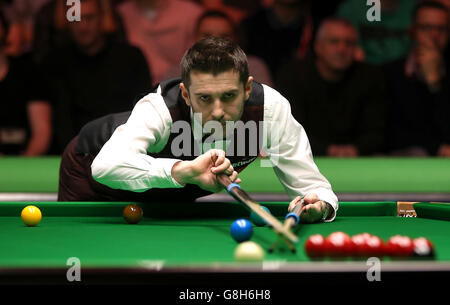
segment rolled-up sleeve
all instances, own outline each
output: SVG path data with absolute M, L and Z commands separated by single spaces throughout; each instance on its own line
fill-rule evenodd
M 334 220 L 338 206 L 338 199 L 333 191 L 329 182 L 320 172 L 314 161 L 311 149 L 307 135 L 302 125 L 295 120 L 291 113 L 291 109 L 288 101 L 280 94 L 276 90 L 264 85 L 265 104 L 264 102 L 264 118 L 267 140 L 266 152 L 277 176 L 292 200 L 296 196 L 305 196 L 310 193 L 314 193 L 322 200 L 329 203 L 333 209 L 330 217 L 324 221 L 330 221 Z
M 183 187 L 170 175 L 173 166 L 179 159 L 155 158 L 146 153 L 160 152 L 167 144 L 172 124 L 171 115 L 161 95 L 150 93 L 139 101 L 135 106 L 127 122 L 116 129 L 111 137 L 105 144 L 94 160 L 91 166 L 92 175 L 95 180 L 111 188 L 140 192 L 153 188 L 172 188 Z

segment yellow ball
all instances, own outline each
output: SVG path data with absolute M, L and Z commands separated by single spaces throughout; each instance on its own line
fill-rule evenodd
M 236 248 L 234 254 L 235 259 L 239 261 L 261 261 L 264 259 L 265 253 L 263 248 L 258 244 L 252 241 L 247 241 L 239 244 Z
M 21 217 L 23 222 L 28 226 L 35 226 L 40 223 L 40 222 L 42 218 L 42 214 L 39 208 L 35 206 L 31 205 L 29 205 L 24 208 L 21 213 Z

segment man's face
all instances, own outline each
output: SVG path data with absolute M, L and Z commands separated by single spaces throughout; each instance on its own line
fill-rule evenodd
M 209 73 L 194 71 L 190 71 L 190 85 L 187 89 L 184 84 L 180 84 L 182 95 L 185 100 L 187 105 L 190 106 L 195 114 L 201 114 L 202 118 L 202 126 L 211 121 L 217 121 L 222 125 L 225 136 L 225 128 L 227 120 L 235 122 L 241 119 L 245 101 L 248 100 L 251 91 L 252 77 L 250 77 L 245 85 L 240 81 L 239 73 L 234 70 L 230 70 L 216 75 Z
M 102 19 L 100 9 L 96 1 L 93 0 L 89 1 L 81 1 L 81 21 L 77 22 L 70 22 L 70 30 L 73 38 L 76 44 L 82 48 L 85 49 L 89 48 L 97 43 L 102 36 Z
M 229 21 L 223 18 L 217 17 L 209 17 L 204 19 L 199 26 L 196 39 L 199 40 L 210 36 L 217 37 L 226 38 L 230 40 L 234 40 L 233 30 L 232 26 Z
M 430 8 L 424 8 L 418 11 L 416 19 L 412 29 L 413 31 L 413 38 L 417 45 L 421 45 L 427 47 L 436 48 L 440 51 L 444 50 L 448 42 L 448 14 L 440 9 Z
M 349 68 L 353 62 L 356 49 L 357 37 L 356 31 L 351 27 L 343 24 L 335 23 L 331 23 L 323 26 L 325 26 L 322 31 L 315 44 L 315 49 L 318 59 L 331 69 L 338 71 L 343 71 Z

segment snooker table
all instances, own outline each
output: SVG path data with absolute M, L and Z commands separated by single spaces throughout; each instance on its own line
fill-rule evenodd
M 224 282 L 245 286 L 271 283 L 286 284 L 296 282 L 345 283 L 349 282 L 367 284 L 367 265 L 365 261 L 310 261 L 302 248 L 307 236 L 317 233 L 325 235 L 339 230 L 352 234 L 367 232 L 378 235 L 385 241 L 392 235 L 401 234 L 412 237 L 425 236 L 435 244 L 437 255 L 434 261 L 394 261 L 389 258 L 382 260 L 382 282 L 402 280 L 424 282 L 446 279 L 450 274 L 450 213 L 448 204 L 431 202 L 450 202 L 450 160 L 441 158 L 355 158 L 349 159 L 315 158 L 316 164 L 332 185 L 340 200 L 340 208 L 336 220 L 331 223 L 297 225 L 299 240 L 296 254 L 280 250 L 266 256 L 264 263 L 244 264 L 233 261 L 233 253 L 236 243 L 230 238 L 229 227 L 234 219 L 248 217 L 248 212 L 225 192 L 201 198 L 194 206 L 181 202 L 169 207 L 163 203 L 142 203 L 145 218 L 137 225 L 126 224 L 122 217 L 122 211 L 127 202 L 56 202 L 60 156 L 34 158 L 0 157 L 0 283 L 67 283 L 66 272 L 71 267 L 65 264 L 70 256 L 80 258 L 82 283 L 142 283 L 180 285 L 190 284 L 207 285 Z M 288 197 L 270 167 L 261 167 L 258 159 L 240 174 L 242 187 L 255 199 L 270 208 L 271 212 L 282 220 L 286 213 Z M 38 206 L 43 212 L 42 222 L 36 227 L 25 227 L 20 218 L 20 210 L 30 203 Z M 252 240 L 258 242 L 266 250 L 277 236 L 268 227 L 256 227 Z M 416 202 L 412 207 L 409 202 L 406 209 L 399 206 L 401 201 Z M 418 217 L 397 217 L 411 214 L 411 209 Z
M 366 261 L 353 259 L 312 261 L 305 253 L 304 244 L 308 236 L 318 233 L 325 235 L 342 230 L 350 235 L 365 232 L 380 236 L 385 242 L 392 235 L 400 234 L 412 237 L 425 236 L 434 243 L 436 254 L 435 260 L 396 260 L 389 258 L 381 258 L 381 281 L 387 283 L 402 280 L 428 281 L 446 277 L 450 274 L 450 205 L 441 203 L 415 203 L 414 207 L 418 217 L 398 217 L 397 202 L 342 202 L 337 219 L 332 223 L 300 224 L 294 229 L 300 240 L 295 254 L 281 247 L 272 253 L 267 252 L 264 261 L 248 263 L 234 261 L 233 253 L 237 244 L 230 236 L 229 229 L 233 220 L 248 217 L 249 213 L 243 206 L 234 202 L 218 202 L 174 203 L 169 207 L 164 203 L 139 203 L 144 211 L 144 218 L 137 224 L 127 224 L 122 216 L 122 210 L 130 202 L 36 202 L 44 217 L 37 227 L 25 227 L 20 217 L 20 210 L 31 202 L 0 202 L 0 283 L 28 283 L 32 284 L 53 283 L 69 283 L 66 274 L 71 265 L 66 262 L 72 257 L 78 258 L 81 265 L 81 283 L 142 283 L 162 285 L 197 285 L 208 286 L 229 281 L 234 285 L 266 285 L 271 282 L 281 284 L 306 282 L 367 284 L 368 267 Z M 269 227 L 255 227 L 252 239 L 267 250 L 277 236 Z M 274 215 L 282 220 L 286 212 L 288 202 L 264 202 Z

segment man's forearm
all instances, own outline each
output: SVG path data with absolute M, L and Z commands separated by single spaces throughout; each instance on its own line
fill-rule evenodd
M 171 174 L 174 179 L 179 183 L 183 185 L 187 185 L 190 181 L 190 177 L 192 177 L 192 170 L 190 166 L 191 161 L 180 161 L 176 163 L 175 163 L 173 167 L 172 168 Z

